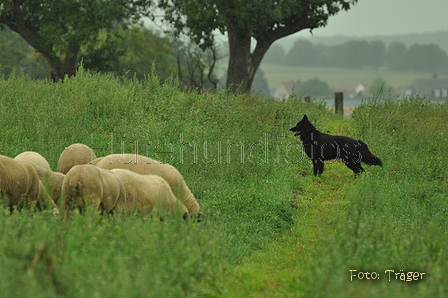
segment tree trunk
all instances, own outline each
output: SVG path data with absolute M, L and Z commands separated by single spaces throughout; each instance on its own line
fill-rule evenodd
M 54 45 L 44 45 L 39 37 L 35 32 L 28 30 L 23 21 L 16 24 L 8 24 L 9 28 L 19 34 L 30 45 L 38 52 L 42 54 L 49 64 L 51 68 L 51 77 L 54 82 L 62 81 L 66 75 L 73 76 L 76 74 L 78 56 L 80 49 L 80 42 L 76 41 L 71 41 L 67 53 L 63 53 L 64 58 L 61 58 L 55 55 L 52 49 Z
M 250 51 L 251 43 L 251 38 L 252 34 L 250 26 L 243 28 L 239 28 L 229 25 L 228 28 L 229 47 L 230 53 L 228 66 L 226 87 L 233 92 L 238 90 L 244 93 L 249 92 L 251 87 L 255 72 L 252 63 L 252 56 Z
M 54 82 L 64 81 L 63 80 L 66 76 L 70 77 L 75 76 L 77 68 L 79 49 L 80 51 L 80 44 L 72 44 L 69 49 L 69 50 L 66 54 L 64 59 L 62 59 L 53 55 L 49 58 L 45 57 L 49 63 L 51 67 L 51 77 Z
M 252 30 L 249 25 L 243 28 L 239 28 L 229 25 L 228 28 L 229 48 L 230 52 L 227 76 L 226 88 L 234 92 L 239 91 L 245 93 L 250 92 L 254 77 L 262 59 L 272 43 L 272 41 L 258 41 L 255 49 L 253 53 L 251 53 L 251 46 Z

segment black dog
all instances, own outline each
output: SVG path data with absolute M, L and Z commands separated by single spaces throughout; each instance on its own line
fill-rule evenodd
M 364 142 L 344 136 L 335 136 L 323 133 L 317 130 L 309 120 L 305 114 L 303 119 L 294 127 L 289 130 L 295 132 L 294 136 L 299 136 L 303 144 L 303 149 L 307 155 L 311 158 L 314 166 L 314 175 L 322 174 L 323 172 L 325 160 L 342 159 L 346 166 L 352 170 L 355 174 L 355 175 L 364 171 L 361 165 L 361 162 L 371 165 L 377 165 L 382 166 L 382 161 L 370 152 L 367 146 Z

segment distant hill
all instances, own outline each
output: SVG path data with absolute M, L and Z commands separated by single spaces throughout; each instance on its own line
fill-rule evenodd
M 279 40 L 275 43 L 282 45 L 287 52 L 298 39 L 305 39 L 315 44 L 333 45 L 345 43 L 350 40 L 368 40 L 366 41 L 378 40 L 383 41 L 387 45 L 394 41 L 401 42 L 407 45 L 408 47 L 413 44 L 436 44 L 448 54 L 448 31 L 441 31 L 439 32 L 403 35 L 365 36 L 345 36 L 319 37 L 314 36 L 306 37 L 289 36 Z

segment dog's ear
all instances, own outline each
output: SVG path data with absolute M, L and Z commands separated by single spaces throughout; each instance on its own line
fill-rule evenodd
M 304 114 L 302 121 L 307 121 L 308 122 L 309 121 L 307 116 L 308 115 Z

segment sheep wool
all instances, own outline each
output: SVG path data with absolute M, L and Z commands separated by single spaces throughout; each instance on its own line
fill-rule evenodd
M 34 167 L 27 163 L 22 163 L 4 155 L 0 155 L 0 197 L 7 202 L 7 206 L 11 207 L 16 206 L 19 208 L 25 207 L 29 208 L 43 199 L 43 186 Z
M 112 169 L 111 171 L 118 175 L 118 176 L 123 183 L 126 193 L 126 200 L 125 209 L 128 214 L 130 214 L 134 211 L 147 215 L 154 211 L 161 214 L 166 213 L 181 213 L 184 219 L 188 216 L 188 210 L 174 195 L 168 183 L 161 177 L 157 175 L 143 175 L 124 169 Z
M 36 168 L 39 178 L 52 198 L 55 203 L 56 203 L 60 200 L 62 188 L 62 184 L 65 177 L 65 175 L 61 173 L 57 172 L 49 171 L 42 171 L 42 169 L 38 168 Z
M 35 168 L 39 178 L 42 183 L 45 187 L 48 193 L 52 198 L 55 203 L 57 203 L 61 195 L 62 182 L 65 175 L 61 173 L 51 171 L 50 166 L 47 160 L 43 156 L 36 152 L 27 151 L 15 156 L 14 160 L 24 163 L 31 164 Z
M 117 168 L 126 169 L 143 175 L 152 174 L 160 176 L 168 182 L 174 194 L 187 208 L 190 215 L 194 215 L 199 214 L 200 210 L 199 205 L 194 196 L 186 184 L 182 176 L 176 168 L 168 164 L 160 163 L 162 162 L 137 154 L 114 154 L 103 157 L 97 164 L 98 167 L 106 169 L 113 169 Z
M 14 160 L 30 164 L 36 168 L 40 168 L 43 170 L 50 171 L 51 169 L 49 164 L 47 160 L 40 154 L 36 152 L 30 151 L 25 151 L 14 157 Z
M 96 155 L 92 149 L 86 145 L 78 143 L 75 143 L 66 148 L 62 153 L 58 161 L 58 172 L 65 174 L 67 174 L 72 167 L 76 165 L 82 165 L 87 164 L 92 160 L 96 159 Z
M 90 161 L 89 164 L 96 165 L 101 161 L 103 157 L 99 157 L 95 159 Z
M 64 202 L 60 205 L 67 210 L 76 207 L 81 209 L 88 207 L 108 213 L 115 208 L 122 212 L 126 200 L 125 191 L 123 184 L 117 175 L 110 171 L 91 165 L 76 165 L 70 169 L 64 178 L 62 186 L 62 197 Z

